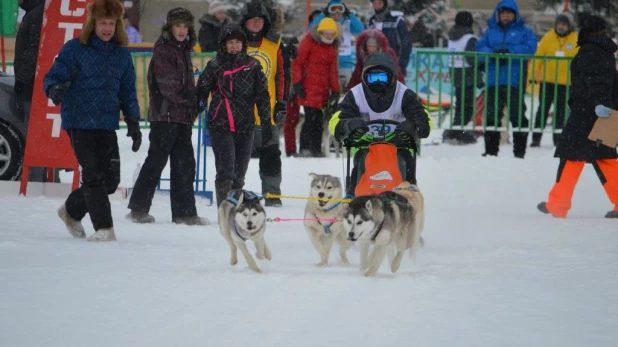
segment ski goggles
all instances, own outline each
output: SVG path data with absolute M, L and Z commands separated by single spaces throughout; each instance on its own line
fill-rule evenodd
M 329 13 L 342 14 L 345 12 L 345 6 L 341 4 L 333 4 L 328 7 L 328 11 Z
M 373 72 L 368 72 L 366 75 L 366 79 L 368 84 L 380 83 L 387 84 L 389 79 L 388 73 L 387 72 L 379 71 L 375 71 Z

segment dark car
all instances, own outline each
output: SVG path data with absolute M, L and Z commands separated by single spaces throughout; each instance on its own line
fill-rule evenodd
M 23 156 L 25 147 L 26 131 L 23 114 L 16 107 L 14 88 L 14 76 L 0 72 L 0 180 L 15 180 L 19 179 L 22 169 Z

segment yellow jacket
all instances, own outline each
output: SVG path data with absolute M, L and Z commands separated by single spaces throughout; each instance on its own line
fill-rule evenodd
M 577 45 L 577 39 L 578 33 L 574 31 L 563 37 L 558 36 L 555 30 L 553 29 L 546 34 L 542 38 L 535 54 L 536 58 L 533 60 L 534 68 L 531 74 L 535 73 L 529 78 L 538 81 L 543 81 L 556 84 L 565 85 L 570 84 L 570 75 L 568 71 L 569 65 L 566 60 L 562 60 L 552 59 L 555 57 L 574 57 L 577 53 L 579 49 Z M 545 60 L 543 56 L 549 57 Z

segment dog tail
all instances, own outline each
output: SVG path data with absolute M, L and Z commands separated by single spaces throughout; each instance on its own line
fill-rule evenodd
M 412 222 L 412 226 L 407 236 L 406 244 L 409 251 L 409 255 L 410 259 L 416 260 L 416 252 L 421 246 L 419 222 L 417 218 L 413 218 Z

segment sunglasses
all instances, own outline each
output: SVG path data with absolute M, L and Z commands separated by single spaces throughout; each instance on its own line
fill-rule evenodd
M 334 5 L 330 5 L 328 8 L 329 13 L 343 14 L 345 12 L 345 8 L 343 5 L 339 4 L 332 4 Z
M 389 77 L 387 72 L 381 72 L 375 71 L 377 72 L 370 72 L 366 74 L 366 79 L 368 84 L 380 83 L 384 83 L 384 84 L 388 83 Z

